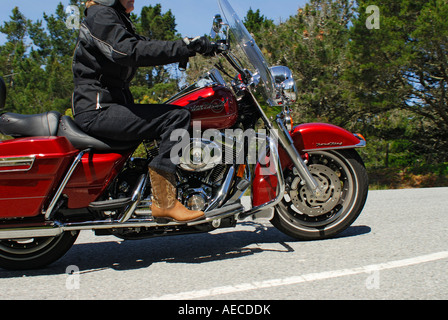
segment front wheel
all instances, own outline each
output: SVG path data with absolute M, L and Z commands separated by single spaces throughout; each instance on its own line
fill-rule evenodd
M 278 229 L 288 235 L 301 240 L 318 240 L 330 238 L 340 233 L 353 224 L 361 212 L 366 202 L 368 191 L 368 176 L 362 160 L 355 150 L 343 150 L 335 151 L 316 151 L 308 154 L 308 168 L 324 192 L 318 196 L 313 195 L 303 183 L 301 179 L 294 170 L 287 169 L 285 173 L 286 188 L 287 192 L 283 200 L 275 209 L 275 214 L 271 222 Z
M 0 240 L 0 267 L 5 269 L 14 270 L 25 270 L 42 268 L 52 263 L 60 258 L 72 247 L 78 236 L 79 232 L 65 232 L 58 236 L 54 237 L 46 237 L 23 239 Z

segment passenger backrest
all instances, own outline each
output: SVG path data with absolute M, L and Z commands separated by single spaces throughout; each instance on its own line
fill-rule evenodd
M 11 113 L 5 113 L 0 116 L 0 133 L 14 137 L 23 137 L 46 136 L 56 136 L 58 131 L 59 120 L 61 117 L 61 113 L 54 111 L 32 115 L 26 115 Z

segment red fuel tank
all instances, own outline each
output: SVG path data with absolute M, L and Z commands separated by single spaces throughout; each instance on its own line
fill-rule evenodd
M 200 121 L 202 130 L 213 129 L 218 129 L 218 130 L 230 128 L 235 124 L 238 117 L 238 109 L 236 99 L 232 91 L 224 86 L 219 85 L 215 85 L 196 89 L 186 90 L 182 92 L 167 103 L 188 108 L 191 112 L 192 116 L 192 121 Z

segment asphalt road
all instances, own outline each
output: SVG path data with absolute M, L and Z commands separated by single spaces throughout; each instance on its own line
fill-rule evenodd
M 278 231 L 267 221 L 248 221 L 240 224 L 234 229 L 223 229 L 207 234 L 159 238 L 137 241 L 122 241 L 113 237 L 95 237 L 92 232 L 83 232 L 74 246 L 63 258 L 46 269 L 37 271 L 15 272 L 0 270 L 0 299 L 164 299 L 235 300 L 370 299 L 448 299 L 448 188 L 371 191 L 365 209 L 355 224 L 337 238 L 331 240 L 307 242 L 294 240 Z

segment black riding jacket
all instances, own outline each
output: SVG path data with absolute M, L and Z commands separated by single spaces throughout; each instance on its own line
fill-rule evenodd
M 163 65 L 183 61 L 195 55 L 182 40 L 174 41 L 164 41 L 152 40 L 136 34 L 134 26 L 119 1 L 113 8 L 101 5 L 95 5 L 86 10 L 86 17 L 80 26 L 80 31 L 77 45 L 74 53 L 73 70 L 75 87 L 72 104 L 74 116 L 90 111 L 101 110 L 114 104 L 127 105 L 134 103 L 129 88 L 129 84 L 135 75 L 137 67 Z

